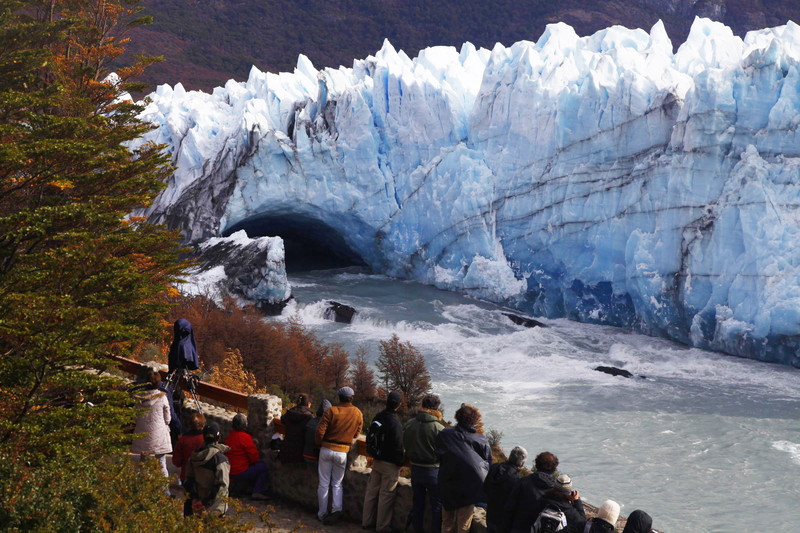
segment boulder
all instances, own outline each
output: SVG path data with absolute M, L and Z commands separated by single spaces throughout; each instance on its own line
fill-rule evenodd
M 547 327 L 545 324 L 533 319 L 525 317 L 510 313 L 505 313 L 501 313 L 510 319 L 515 324 L 523 326 L 527 328 L 538 327 Z
M 337 322 L 349 324 L 351 323 L 353 318 L 358 312 L 353 307 L 333 301 L 328 301 L 328 305 L 323 315 L 325 319 Z

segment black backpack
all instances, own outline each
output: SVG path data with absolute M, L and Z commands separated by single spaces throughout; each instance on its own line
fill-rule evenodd
M 566 525 L 566 518 L 565 513 L 553 506 L 548 505 L 541 511 L 531 529 L 531 533 L 554 533 L 563 529 Z
M 373 420 L 368 429 L 366 440 L 367 453 L 374 458 L 380 459 L 381 453 L 385 438 L 385 427 L 378 419 Z

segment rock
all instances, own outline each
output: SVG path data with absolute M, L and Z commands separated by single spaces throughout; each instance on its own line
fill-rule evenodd
M 225 277 L 217 282 L 230 293 L 242 296 L 257 303 L 258 307 L 268 313 L 279 314 L 291 296 L 291 290 L 286 276 L 283 241 L 280 237 L 263 237 L 250 239 L 244 231 L 239 231 L 228 237 L 210 239 L 199 245 L 198 249 L 202 272 L 220 266 L 224 267 Z
M 622 376 L 628 378 L 634 377 L 632 373 L 626 370 L 615 367 L 607 366 L 599 366 L 594 368 L 594 370 L 612 375 L 613 376 Z
M 538 327 L 547 327 L 545 324 L 538 321 L 530 318 L 524 317 L 510 313 L 501 313 L 507 317 L 513 322 L 518 325 L 523 326 L 527 328 Z
M 333 301 L 328 301 L 328 306 L 323 315 L 325 319 L 337 322 L 349 324 L 351 323 L 353 318 L 357 312 L 353 307 Z

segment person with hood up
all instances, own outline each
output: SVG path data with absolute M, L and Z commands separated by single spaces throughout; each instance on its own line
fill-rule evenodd
M 279 455 L 279 460 L 284 463 L 302 463 L 304 450 L 306 426 L 313 416 L 311 409 L 311 395 L 304 393 L 299 395 L 295 406 L 291 408 L 281 417 L 281 421 L 284 427 L 284 436 Z
M 500 463 L 495 463 L 490 466 L 488 474 L 484 482 L 484 489 L 488 497 L 486 518 L 488 533 L 495 533 L 500 530 L 502 517 L 504 516 L 504 506 L 514 488 L 520 480 L 519 473 L 527 459 L 527 450 L 517 445 L 510 452 L 507 461 Z
M 316 412 L 316 416 L 308 421 L 305 427 L 305 432 L 303 454 L 303 458 L 307 465 L 312 465 L 316 468 L 318 464 L 320 450 L 320 446 L 315 443 L 315 436 L 317 427 L 322 417 L 332 404 L 327 399 L 323 399 Z
M 551 453 L 546 451 L 537 455 L 534 462 L 535 471 L 521 479 L 514 488 L 505 504 L 505 508 L 501 525 L 501 531 L 513 533 L 530 533 L 531 528 L 537 517 L 534 511 L 538 503 L 543 497 L 544 493 L 552 488 L 554 484 L 554 476 L 559 463 L 558 457 Z
M 195 370 L 199 368 L 199 358 L 192 326 L 190 322 L 183 317 L 175 321 L 173 338 L 168 357 L 168 366 L 170 375 L 175 370 Z
M 184 515 L 189 515 L 200 512 L 208 512 L 224 515 L 228 510 L 227 500 L 229 489 L 230 464 L 225 453 L 229 448 L 225 445 L 219 443 L 220 437 L 220 429 L 216 423 L 211 422 L 203 429 L 204 444 L 191 455 L 187 469 L 185 488 L 189 497 L 184 506 Z
M 339 399 L 338 405 L 332 406 L 325 412 L 316 429 L 315 442 L 321 446 L 318 467 L 319 482 L 317 494 L 319 507 L 317 517 L 326 525 L 335 525 L 340 519 L 343 506 L 343 492 L 342 485 L 347 462 L 347 454 L 360 434 L 363 424 L 363 416 L 360 410 L 351 403 L 355 392 L 349 387 L 342 387 L 337 392 Z M 330 497 L 331 503 L 331 513 L 327 512 Z
M 368 529 L 375 528 L 377 533 L 391 533 L 394 504 L 399 477 L 400 468 L 406 460 L 403 445 L 403 428 L 397 416 L 397 411 L 402 403 L 402 395 L 394 390 L 387 395 L 386 408 L 375 416 L 368 432 L 368 451 L 374 458 L 365 494 L 362 516 L 362 527 Z M 371 440 L 378 442 L 374 450 L 370 447 L 370 434 L 380 437 Z
M 269 498 L 264 493 L 267 477 L 267 465 L 260 460 L 260 454 L 251 436 L 247 431 L 247 417 L 240 413 L 234 416 L 232 423 L 232 428 L 224 443 L 228 448 L 226 454 L 230 463 L 230 478 L 233 482 L 238 484 L 250 482 L 254 482 L 251 498 L 255 500 L 265 500 Z
M 441 422 L 440 399 L 436 394 L 428 394 L 422 399 L 421 406 L 416 415 L 405 424 L 403 438 L 406 455 L 411 463 L 411 481 L 413 498 L 412 505 L 412 522 L 415 533 L 424 533 L 424 524 L 426 497 L 431 507 L 431 533 L 438 533 L 441 529 L 441 501 L 438 482 L 439 460 L 435 452 L 436 444 L 436 436 L 445 428 Z
M 203 430 L 206 423 L 204 415 L 198 412 L 194 412 L 190 417 L 191 429 L 180 436 L 173 452 L 172 459 L 173 466 L 181 468 L 179 478 L 182 485 L 185 481 L 188 462 L 192 453 L 204 444 Z
M 567 474 L 561 474 L 555 478 L 554 483 L 552 488 L 545 492 L 542 498 L 534 508 L 534 517 L 538 518 L 541 512 L 547 508 L 555 509 L 564 513 L 566 520 L 566 525 L 561 531 L 564 533 L 582 533 L 586 521 L 583 503 L 580 497 L 579 491 L 573 489 L 572 479 Z
M 591 520 L 591 526 L 587 528 L 589 533 L 613 533 L 615 530 L 615 525 L 619 517 L 620 512 L 620 508 L 619 504 L 611 500 L 607 500 L 599 507 L 597 516 Z
M 131 444 L 131 452 L 140 454 L 142 459 L 152 455 L 158 460 L 165 477 L 169 477 L 165 455 L 172 452 L 169 424 L 171 419 L 170 408 L 166 394 L 159 389 L 161 378 L 159 372 L 151 368 L 148 373 L 148 381 L 144 384 L 145 388 L 137 390 L 134 394 L 135 398 L 140 401 L 141 412 L 137 418 L 134 433 L 139 435 Z
M 455 414 L 457 423 L 456 427 L 443 429 L 436 437 L 436 453 L 439 458 L 440 466 L 438 477 L 443 508 L 442 517 L 442 533 L 467 533 L 470 529 L 476 503 L 487 501 L 483 486 L 492 458 L 490 446 L 482 431 L 481 413 L 472 405 L 462 404 Z
M 641 510 L 634 510 L 628 517 L 626 524 L 623 530 L 623 533 L 651 533 L 653 520 L 649 514 Z

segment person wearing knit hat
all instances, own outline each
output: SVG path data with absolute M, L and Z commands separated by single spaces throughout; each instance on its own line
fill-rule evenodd
M 511 451 L 507 461 L 500 463 L 492 463 L 484 483 L 484 488 L 488 497 L 486 520 L 489 533 L 500 531 L 504 508 L 506 501 L 520 479 L 519 473 L 528 457 L 527 450 L 517 445 Z
M 394 504 L 399 477 L 399 471 L 405 460 L 405 452 L 403 444 L 403 428 L 396 413 L 402 403 L 402 395 L 396 391 L 388 393 L 386 401 L 386 408 L 375 416 L 367 432 L 367 451 L 373 458 L 365 495 L 362 514 L 362 527 L 366 529 L 375 528 L 377 533 L 391 533 Z
M 546 491 L 541 500 L 534 506 L 534 523 L 544 510 L 555 510 L 563 513 L 566 523 L 565 529 L 569 531 L 583 531 L 586 520 L 583 503 L 580 497 L 579 491 L 574 489 L 572 480 L 567 474 L 561 474 L 554 479 L 553 487 Z
M 613 533 L 615 530 L 615 525 L 620 513 L 620 508 L 619 504 L 611 500 L 607 500 L 599 507 L 597 516 L 591 521 L 591 527 L 588 531 L 591 533 Z
M 328 409 L 321 418 L 315 433 L 315 443 L 320 446 L 318 469 L 319 481 L 317 494 L 319 507 L 317 517 L 326 525 L 335 525 L 341 517 L 343 505 L 343 494 L 342 483 L 346 466 L 348 452 L 360 434 L 363 424 L 363 416 L 360 410 L 351 403 L 355 392 L 349 387 L 343 387 L 338 390 L 339 404 Z M 330 514 L 328 510 L 329 500 L 331 505 Z

